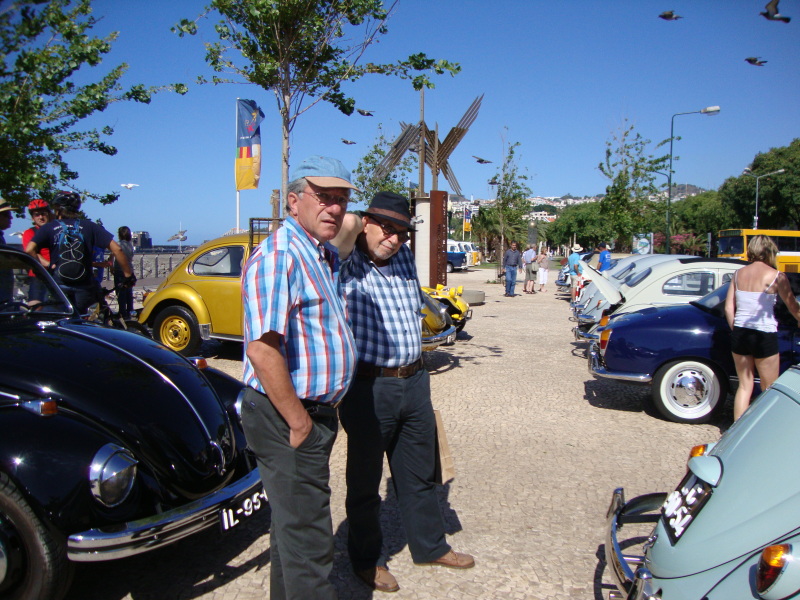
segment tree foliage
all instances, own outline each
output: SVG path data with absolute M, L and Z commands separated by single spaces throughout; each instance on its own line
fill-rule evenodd
M 729 228 L 737 227 L 737 217 L 731 208 L 723 202 L 719 193 L 715 191 L 707 191 L 672 203 L 672 221 L 675 225 L 675 230 L 683 234 L 694 234 L 699 235 L 709 233 L 716 235 L 719 230 Z
M 592 248 L 599 242 L 609 240 L 613 237 L 610 221 L 603 215 L 600 202 L 587 202 L 569 206 L 563 209 L 558 218 L 547 226 L 546 235 L 548 242 L 552 245 L 570 245 L 573 239 L 585 247 Z
M 646 151 L 651 141 L 644 138 L 626 120 L 619 133 L 613 134 L 611 139 L 607 141 L 604 161 L 598 164 L 598 168 L 611 182 L 606 191 L 606 195 L 601 201 L 602 217 L 608 221 L 612 239 L 616 240 L 617 247 L 628 247 L 633 233 L 644 231 L 645 224 L 653 211 L 649 198 L 658 192 L 655 182 L 656 174 L 665 169 L 668 161 L 668 155 L 656 157 Z
M 91 30 L 97 21 L 91 14 L 91 0 L 18 0 L 0 11 L 0 165 L 0 194 L 14 206 L 24 206 L 33 196 L 49 197 L 58 187 L 72 187 L 79 174 L 69 167 L 65 155 L 72 150 L 87 150 L 113 156 L 118 150 L 106 140 L 114 133 L 111 127 L 81 131 L 78 124 L 93 114 L 104 111 L 111 103 L 119 101 L 149 102 L 153 93 L 166 89 L 185 94 L 187 88 L 181 84 L 163 87 L 145 87 L 141 83 L 124 90 L 119 82 L 128 67 L 125 63 L 111 68 L 93 82 L 82 84 L 76 82 L 76 72 L 87 67 L 99 68 L 117 36 L 117 31 L 103 38 L 92 37 Z M 76 190 L 109 204 L 118 198 L 117 192 L 100 195 L 84 190 Z M 81 81 L 88 79 L 82 70 Z
M 385 136 L 381 125 L 379 124 L 377 137 L 369 151 L 365 154 L 352 172 L 353 183 L 359 188 L 360 192 L 353 192 L 351 198 L 357 202 L 367 204 L 378 191 L 387 191 L 397 193 L 407 197 L 409 193 L 408 186 L 409 177 L 416 167 L 417 163 L 413 154 L 407 154 L 395 168 L 383 179 L 377 180 L 371 178 L 375 168 L 379 165 L 390 149 L 391 143 Z
M 198 33 L 197 22 L 213 12 L 223 17 L 214 27 L 220 42 L 206 44 L 206 61 L 217 75 L 212 78 L 213 83 L 251 83 L 273 92 L 281 119 L 282 135 L 282 189 L 285 197 L 289 170 L 290 134 L 300 115 L 320 101 L 328 102 L 348 116 L 355 110 L 355 100 L 343 91 L 342 83 L 355 81 L 368 74 L 392 75 L 411 80 L 415 90 L 433 86 L 430 74 L 458 73 L 461 66 L 444 60 L 435 60 L 420 52 L 391 64 L 360 63 L 366 50 L 388 31 L 386 24 L 396 0 L 387 11 L 380 0 L 214 0 L 195 21 L 184 19 L 172 29 L 181 35 Z
M 749 168 L 752 174 L 728 178 L 719 189 L 720 202 L 731 209 L 735 215 L 735 222 L 730 226 L 738 228 L 748 228 L 752 226 L 755 214 L 756 192 L 756 177 L 784 168 L 785 173 L 759 178 L 758 185 L 759 206 L 758 213 L 758 228 L 764 229 L 800 228 L 800 166 L 800 138 L 796 138 L 786 147 L 772 148 L 768 152 L 756 154 Z
M 501 256 L 504 249 L 506 240 L 524 244 L 527 240 L 528 221 L 526 217 L 530 214 L 531 207 L 530 199 L 531 191 L 527 184 L 528 177 L 522 171 L 518 163 L 517 153 L 520 142 L 509 143 L 507 152 L 501 167 L 493 179 L 497 182 L 497 188 L 495 204 L 489 210 L 487 215 L 496 226 L 495 232 L 499 238 Z

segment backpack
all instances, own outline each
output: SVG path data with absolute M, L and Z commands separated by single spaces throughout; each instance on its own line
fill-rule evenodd
M 66 284 L 75 283 L 84 283 L 88 276 L 85 258 L 89 252 L 80 227 L 80 221 L 68 224 L 61 221 L 57 222 L 62 226 L 56 237 L 56 245 L 58 260 L 56 268 L 56 272 L 61 281 Z

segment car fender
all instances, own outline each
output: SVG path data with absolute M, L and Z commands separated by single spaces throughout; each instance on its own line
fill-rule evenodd
M 156 315 L 165 308 L 174 305 L 183 305 L 189 308 L 194 314 L 199 324 L 207 324 L 211 322 L 211 316 L 205 304 L 199 294 L 190 286 L 178 283 L 171 285 L 163 290 L 157 291 L 148 297 L 139 316 L 139 322 L 145 324 L 152 325 Z
M 63 410 L 52 416 L 42 416 L 16 406 L 7 406 L 0 411 L 5 431 L 14 431 L 15 435 L 0 436 L 0 468 L 11 480 L 43 523 L 50 529 L 60 535 L 114 521 L 101 515 L 110 512 L 94 500 L 89 489 L 89 468 L 98 450 L 108 443 L 122 444 L 105 430 L 75 414 Z M 138 494 L 132 494 L 140 502 L 126 502 L 112 511 L 115 517 L 128 518 L 134 515 L 133 509 L 151 508 L 141 501 L 141 489 Z M 140 469 L 139 484 L 145 478 Z M 41 444 L 44 438 L 48 444 Z

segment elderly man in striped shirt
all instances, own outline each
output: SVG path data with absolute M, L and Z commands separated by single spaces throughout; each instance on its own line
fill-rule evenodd
M 249 386 L 242 405 L 242 420 L 249 447 L 254 451 L 271 509 L 270 560 L 271 564 L 270 595 L 273 600 L 334 600 L 337 594 L 328 577 L 333 565 L 334 545 L 330 510 L 329 459 L 338 428 L 336 408 L 350 385 L 356 363 L 356 347 L 348 322 L 339 276 L 338 254 L 330 242 L 342 225 L 352 185 L 349 173 L 337 159 L 315 156 L 298 165 L 288 186 L 286 223 L 254 250 L 244 270 L 242 284 L 244 308 L 244 381 Z
M 454 552 L 445 540 L 445 531 L 434 482 L 435 460 L 435 421 L 430 394 L 430 380 L 421 356 L 421 311 L 423 300 L 412 253 L 404 243 L 412 226 L 408 200 L 398 194 L 379 192 L 361 217 L 348 213 L 341 234 L 332 242 L 338 245 L 343 259 L 341 277 L 357 347 L 359 361 L 355 379 L 340 408 L 340 418 L 348 437 L 346 509 L 349 523 L 348 550 L 355 573 L 372 588 L 384 592 L 398 591 L 400 585 L 386 567 L 386 557 L 382 555 L 382 537 L 379 520 L 381 500 L 379 488 L 382 475 L 383 455 L 387 455 L 410 552 L 415 563 L 466 569 L 475 565 L 471 555 Z

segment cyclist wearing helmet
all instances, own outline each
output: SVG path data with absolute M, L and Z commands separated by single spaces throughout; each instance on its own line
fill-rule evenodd
M 99 299 L 99 285 L 93 277 L 92 266 L 93 249 L 97 247 L 109 249 L 122 268 L 126 285 L 133 286 L 135 281 L 129 261 L 111 234 L 100 225 L 90 220 L 81 218 L 79 214 L 81 199 L 77 193 L 69 191 L 57 192 L 51 203 L 55 213 L 55 219 L 37 229 L 32 239 L 25 247 L 25 251 L 39 260 L 41 264 L 48 268 L 74 306 L 81 314 L 85 313 L 89 306 Z M 50 260 L 45 259 L 41 254 L 44 249 L 50 249 Z
M 22 239 L 22 247 L 26 249 L 28 244 L 32 239 L 36 230 L 50 221 L 52 216 L 49 205 L 45 200 L 39 199 L 35 199 L 29 203 L 27 208 L 33 222 L 33 226 L 23 232 Z M 34 272 L 30 271 L 28 275 L 32 278 L 29 288 L 28 300 L 30 304 L 33 301 L 43 302 L 47 294 L 47 287 L 45 283 L 34 276 Z M 50 258 L 50 252 L 48 248 L 42 248 L 41 253 L 42 257 L 49 262 Z

